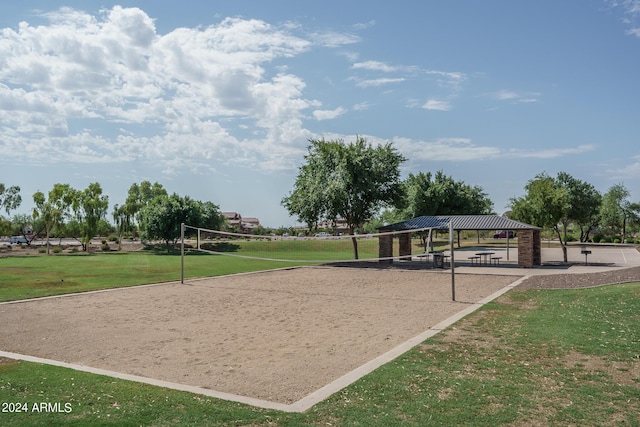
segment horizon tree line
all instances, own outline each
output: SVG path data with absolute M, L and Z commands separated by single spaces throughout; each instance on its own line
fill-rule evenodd
M 282 199 L 281 204 L 311 230 L 317 230 L 320 223 L 336 223 L 339 218 L 346 221 L 350 234 L 373 230 L 383 224 L 426 215 L 494 214 L 493 203 L 481 187 L 454 180 L 442 171 L 411 173 L 404 180 L 400 179 L 400 165 L 407 160 L 389 143 L 373 147 L 364 137 L 357 136 L 355 142 L 347 143 L 341 140 L 310 139 L 305 162 L 299 169 L 292 191 Z M 76 238 L 86 252 L 89 241 L 100 231 L 115 232 L 120 243 L 124 234 L 138 231 L 143 239 L 164 241 L 168 249 L 179 237 L 180 222 L 212 229 L 224 228 L 226 222 L 217 205 L 209 201 L 204 202 L 174 193 L 170 195 L 161 184 L 144 181 L 131 184 L 125 203 L 115 205 L 112 212 L 113 226 L 107 219 L 109 201 L 98 182 L 89 184 L 86 189 L 78 190 L 67 184 L 56 183 L 48 193 L 38 191 L 33 196 L 35 206 L 31 214 L 15 215 L 12 220 L 0 215 L 0 235 L 19 234 L 29 225 L 46 236 L 48 249 L 50 236 Z M 527 182 L 524 196 L 511 198 L 509 217 L 553 232 L 561 243 L 566 262 L 566 244 L 569 239 L 568 232 L 572 227 L 579 230 L 579 241 L 587 242 L 594 231 L 620 232 L 625 243 L 630 226 L 635 230 L 640 226 L 640 203 L 631 203 L 629 192 L 623 184 L 614 184 L 604 195 L 597 191 L 593 185 L 560 171 L 555 178 L 543 172 Z M 7 187 L 0 182 L 0 209 L 8 215 L 22 203 L 19 186 Z M 358 257 L 357 239 L 353 238 L 354 258 Z M 256 231 L 262 233 L 269 231 L 265 228 Z

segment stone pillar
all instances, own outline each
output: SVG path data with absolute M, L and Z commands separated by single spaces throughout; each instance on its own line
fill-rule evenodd
M 411 233 L 403 233 L 399 235 L 399 257 L 404 257 L 400 259 L 410 261 L 412 252 L 411 247 Z
M 393 256 L 393 239 L 392 235 L 383 235 L 379 237 L 379 258 L 385 258 Z M 385 264 L 392 264 L 392 260 L 381 260 L 378 262 Z M 384 232 L 384 229 L 379 231 Z
M 541 252 L 541 230 L 533 230 L 533 264 L 536 265 L 542 265 Z
M 535 265 L 541 265 L 541 235 L 539 230 L 535 230 L 520 230 L 518 233 L 518 266 L 524 268 L 531 268 Z

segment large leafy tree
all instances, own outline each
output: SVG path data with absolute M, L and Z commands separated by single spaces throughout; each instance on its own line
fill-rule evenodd
M 7 215 L 21 204 L 20 187 L 16 186 L 6 187 L 4 183 L 0 183 L 0 209 L 5 211 Z M 11 222 L 0 215 L 0 235 L 9 234 L 11 231 Z
M 573 221 L 577 221 L 579 216 L 583 214 L 580 207 L 575 204 L 584 198 L 583 190 L 589 188 L 565 173 L 560 173 L 556 179 L 544 173 L 540 173 L 525 186 L 526 196 L 511 199 L 511 218 L 541 227 L 554 230 L 562 247 L 564 263 L 568 261 L 566 241 L 566 230 L 569 223 Z M 563 239 L 563 230 L 565 234 Z
M 99 183 L 92 183 L 85 189 L 81 191 L 72 191 L 72 208 L 77 228 L 76 233 L 82 245 L 83 250 L 87 251 L 87 245 L 96 234 L 98 230 L 101 220 L 104 220 L 108 209 L 108 196 L 102 194 L 102 189 Z
M 463 181 L 455 181 L 452 177 L 445 175 L 441 170 L 434 175 L 430 172 L 420 172 L 416 175 L 410 174 L 402 183 L 405 200 L 401 209 L 395 209 L 391 215 L 385 214 L 389 217 L 399 221 L 420 216 L 451 215 L 463 215 L 470 214 L 480 215 L 493 213 L 493 203 L 481 187 L 468 185 Z M 426 245 L 427 233 L 422 233 L 423 244 Z
M 601 208 L 600 212 L 602 224 L 603 225 L 617 231 L 621 231 L 623 242 L 626 240 L 626 230 L 628 223 L 636 221 L 638 214 L 637 204 L 634 204 L 629 200 L 630 194 L 626 187 L 622 184 L 613 185 L 603 196 Z
M 20 187 L 16 186 L 6 187 L 4 183 L 0 183 L 0 209 L 4 210 L 8 216 L 12 210 L 18 208 L 22 201 L 20 194 Z
M 197 227 L 203 227 L 217 230 L 223 222 L 223 218 L 217 206 L 210 202 L 203 202 L 194 200 L 187 196 L 182 197 L 174 193 L 170 196 L 160 195 L 155 197 L 140 210 L 140 227 L 143 238 L 151 240 L 158 239 L 165 242 L 167 251 L 171 251 L 171 245 L 175 244 L 180 235 L 180 227 L 182 223 Z
M 33 194 L 33 198 L 34 202 L 33 217 L 42 222 L 46 235 L 47 254 L 50 254 L 50 244 L 49 240 L 52 230 L 56 227 L 61 226 L 68 215 L 74 200 L 75 190 L 72 189 L 69 184 L 64 184 L 56 183 L 46 196 L 41 190 Z
M 568 217 L 569 207 L 569 197 L 568 190 L 564 187 L 560 186 L 556 180 L 545 173 L 541 173 L 531 180 L 525 185 L 526 195 L 522 197 L 511 199 L 511 217 L 513 219 L 525 222 L 544 228 L 554 229 L 562 246 L 564 262 L 568 261 L 566 243 L 562 238 L 560 225 L 564 218 Z
M 133 183 L 128 191 L 128 195 L 125 201 L 122 205 L 115 205 L 112 215 L 115 223 L 118 235 L 119 249 L 121 244 L 123 234 L 127 231 L 132 231 L 139 220 L 139 213 L 150 201 L 159 196 L 167 196 L 168 194 L 162 185 L 157 182 L 152 183 L 146 180 L 139 183 Z
M 481 187 L 468 185 L 463 181 L 456 181 L 439 170 L 434 176 L 429 172 L 421 172 L 416 175 L 410 174 L 403 184 L 406 200 L 405 206 L 402 211 L 405 218 L 429 215 L 458 215 L 473 214 L 480 215 L 493 213 L 493 204 Z
M 157 182 L 152 183 L 145 180 L 139 184 L 135 183 L 132 184 L 128 191 L 128 195 L 124 203 L 117 211 L 125 217 L 126 222 L 131 223 L 137 222 L 139 220 L 138 215 L 145 206 L 158 196 L 169 196 L 165 188 Z
M 346 144 L 341 140 L 328 141 L 311 139 L 304 165 L 300 167 L 292 192 L 281 201 L 291 215 L 296 215 L 300 221 L 307 223 L 310 228 L 316 228 L 319 221 L 335 221 L 339 218 L 344 219 L 351 235 L 384 206 L 393 206 L 402 202 L 399 167 L 406 159 L 389 144 L 374 146 L 368 143 L 365 138 L 358 136 L 355 142 Z M 354 258 L 358 259 L 357 239 L 353 237 Z
M 559 185 L 567 189 L 568 193 L 568 209 L 565 216 L 561 221 L 565 235 L 565 242 L 567 239 L 566 233 L 571 223 L 580 228 L 580 242 L 586 242 L 589 238 L 589 234 L 598 224 L 600 220 L 600 208 L 602 201 L 602 196 L 592 184 L 579 180 L 564 172 L 560 172 L 557 176 L 556 180 Z

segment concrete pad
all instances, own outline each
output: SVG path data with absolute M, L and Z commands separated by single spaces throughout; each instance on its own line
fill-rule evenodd
M 576 274 L 591 273 L 640 266 L 640 252 L 633 246 L 620 245 L 616 246 L 604 245 L 592 245 L 576 246 L 572 245 L 568 247 L 568 264 L 564 265 L 562 249 L 558 247 L 545 247 L 544 241 L 541 250 L 542 261 L 544 265 L 531 268 L 522 268 L 517 265 L 518 255 L 518 247 L 502 248 L 489 247 L 485 248 L 464 248 L 455 250 L 456 273 L 483 274 L 522 275 L 561 274 L 567 273 Z M 498 265 L 472 265 L 468 257 L 473 256 L 478 252 L 495 252 L 494 257 L 501 257 Z M 585 266 L 585 255 L 581 253 L 583 248 L 592 252 L 586 258 L 587 263 Z

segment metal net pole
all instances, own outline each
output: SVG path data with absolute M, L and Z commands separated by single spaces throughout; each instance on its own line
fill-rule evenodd
M 452 297 L 452 301 L 456 301 L 455 292 L 455 269 L 454 246 L 454 234 L 453 223 L 450 219 L 449 228 L 449 233 L 451 260 L 451 281 Z
M 181 284 L 185 283 L 184 282 L 184 243 L 185 229 L 185 225 L 186 224 L 182 223 L 180 228 L 181 232 Z

